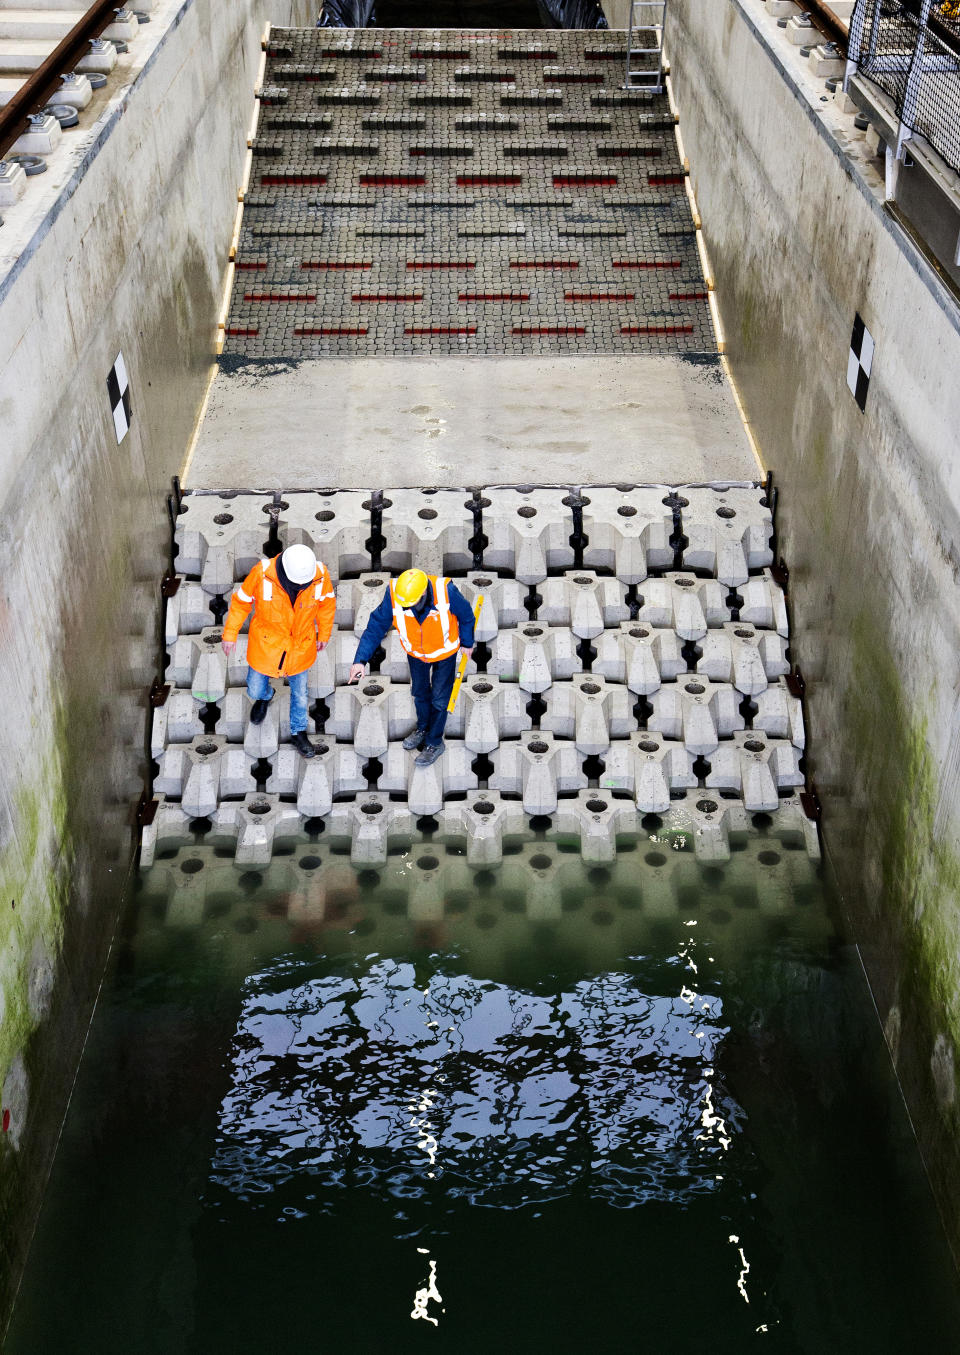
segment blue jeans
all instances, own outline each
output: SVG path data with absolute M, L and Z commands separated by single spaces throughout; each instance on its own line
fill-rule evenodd
M 408 655 L 418 728 L 425 731 L 425 745 L 435 745 L 441 742 L 447 716 L 447 707 L 455 678 L 459 654 L 429 664 Z
M 307 730 L 308 718 L 307 684 L 309 669 L 287 678 L 290 689 L 290 729 L 292 735 Z M 247 693 L 251 701 L 264 700 L 269 702 L 274 695 L 270 680 L 267 676 L 248 666 Z

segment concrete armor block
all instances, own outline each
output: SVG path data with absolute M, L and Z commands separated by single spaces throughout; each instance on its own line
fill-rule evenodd
M 160 770 L 154 781 L 154 792 L 163 793 L 169 800 L 179 800 L 184 811 L 191 818 L 211 817 L 222 799 L 246 795 L 255 789 L 250 760 L 240 747 L 228 745 L 224 737 L 203 735 L 190 743 L 169 745 L 160 759 Z
M 523 731 L 532 728 L 532 718 L 527 711 L 527 694 L 515 685 L 502 683 L 495 675 L 478 675 L 462 685 L 455 711 L 448 717 L 446 731 L 452 737 L 462 737 L 468 750 L 475 754 L 492 752 L 503 739 L 518 738 Z
M 550 629 L 545 623 L 527 622 L 510 630 L 501 630 L 492 644 L 492 652 L 486 668 L 487 673 L 496 675 L 505 681 L 516 682 L 524 692 L 537 693 L 545 691 L 554 680 L 569 680 L 574 674 L 582 671 L 582 661 L 577 654 L 575 638 L 570 630 L 558 627 Z
M 660 688 L 650 699 L 654 709 L 647 722 L 648 730 L 669 739 L 680 740 L 691 754 L 709 756 L 717 747 L 720 739 L 728 738 L 746 725 L 739 708 L 741 698 L 732 686 L 688 675 L 687 679 Z
M 702 487 L 683 487 L 682 494 L 689 504 L 681 509 L 682 529 L 689 543 L 683 550 L 683 564 L 686 569 L 707 571 L 724 584 L 733 587 L 745 582 L 751 573 L 773 564 L 772 538 L 773 530 L 772 514 L 765 502 L 762 487 L 740 487 L 718 490 Z
M 713 681 L 730 683 L 740 692 L 752 696 L 766 689 L 769 682 L 787 673 L 790 666 L 786 658 L 786 640 L 776 632 L 759 630 L 739 622 L 727 622 L 721 629 L 709 631 L 699 643 L 701 654 L 696 663 L 696 673 Z
M 387 489 L 383 498 L 382 532 L 385 539 L 381 557 L 383 568 L 396 573 L 416 565 L 430 575 L 443 575 L 452 571 L 470 569 L 473 565 L 473 553 L 468 543 L 474 534 L 474 519 L 466 490 Z
M 675 632 L 629 621 L 621 623 L 617 630 L 606 630 L 596 640 L 596 655 L 592 664 L 592 672 L 612 682 L 625 683 L 629 690 L 640 695 L 647 695 L 658 689 L 663 681 L 672 681 L 687 672 L 687 663 L 681 652 L 681 643 Z
M 742 599 L 738 619 L 742 623 L 773 631 L 786 638 L 789 633 L 785 596 L 766 569 L 761 575 L 757 576 L 738 586 L 737 592 Z
M 624 686 L 608 684 L 603 678 L 590 673 L 577 676 L 570 684 L 554 685 L 545 695 L 547 710 L 540 720 L 541 728 L 564 738 L 573 738 L 578 751 L 585 756 L 604 755 L 612 739 L 625 738 L 637 729 L 637 719 L 633 712 L 633 697 Z
M 758 736 L 754 730 L 736 734 L 733 740 L 720 745 L 710 757 L 711 769 L 705 780 L 706 788 L 736 792 L 741 796 L 745 809 L 751 812 L 773 813 L 780 808 L 779 790 L 804 785 L 804 777 L 799 768 L 799 751 L 785 740 L 774 740 Z
M 187 580 L 179 575 L 179 586 L 174 594 L 166 599 L 165 616 L 165 643 L 169 649 L 180 636 L 196 634 L 213 624 L 213 615 L 210 610 L 210 597 L 197 582 Z
M 189 691 L 172 690 L 164 704 L 154 710 L 151 731 L 151 756 L 158 761 L 168 743 L 187 743 L 203 734 L 204 730 L 200 715 L 200 706 Z
M 620 490 L 614 487 L 590 487 L 583 495 L 583 528 L 587 541 L 583 554 L 583 565 L 589 569 L 611 569 L 623 584 L 637 583 L 647 578 L 650 569 L 667 569 L 673 564 L 674 554 L 670 541 L 673 530 L 673 512 L 663 501 L 671 492 L 667 487 L 653 485 Z
M 509 795 L 521 795 L 524 812 L 532 816 L 550 816 L 556 811 L 559 795 L 586 789 L 588 782 L 578 750 L 572 743 L 558 741 L 552 733 L 534 730 L 523 734 L 518 741 L 504 743 L 493 753 L 494 771 L 488 782 L 490 789 Z
M 616 625 L 629 619 L 629 607 L 626 601 L 624 586 L 616 578 L 600 577 L 585 571 L 545 580 L 538 589 L 542 599 L 537 609 L 536 620 L 552 625 L 569 627 L 578 639 L 592 639 L 600 635 L 605 627 Z
M 230 742 L 242 742 L 247 756 L 254 760 L 273 757 L 281 740 L 288 740 L 290 736 L 289 719 L 290 696 L 288 688 L 277 681 L 263 721 L 258 726 L 249 722 L 252 704 L 244 688 L 230 688 L 221 704 L 222 715 L 215 728 Z
M 361 758 L 383 757 L 391 740 L 405 737 L 416 724 L 415 708 L 409 686 L 394 685 L 387 676 L 378 675 L 363 679 L 357 684 L 347 687 L 338 687 L 333 695 L 330 714 L 325 726 L 326 732 L 334 737 L 354 744 L 357 753 Z
M 190 817 L 181 805 L 168 802 L 161 793 L 155 797 L 158 802 L 152 823 L 144 826 L 141 832 L 140 859 L 140 869 L 148 869 L 153 865 L 157 852 L 172 844 L 180 845 L 191 840 Z
M 673 792 L 697 787 L 698 780 L 692 769 L 694 755 L 682 744 L 669 741 L 649 732 L 641 731 L 631 735 L 628 741 L 612 744 L 604 758 L 605 769 L 600 779 L 600 791 L 622 790 L 631 793 L 639 812 L 660 814 L 669 809 Z
M 802 707 L 800 700 L 790 694 L 783 679 L 779 679 L 755 698 L 758 709 L 751 724 L 754 730 L 775 739 L 788 739 L 796 748 L 803 749 L 805 745 L 805 733 Z
M 555 818 L 555 831 L 562 837 L 579 838 L 581 855 L 584 862 L 598 864 L 612 862 L 616 856 L 616 839 L 618 833 L 631 833 L 637 831 L 637 811 L 631 802 L 612 798 L 603 792 L 589 789 L 578 793 L 577 798 L 560 801 Z
M 304 759 L 291 745 L 280 746 L 273 760 L 272 772 L 266 782 L 266 792 L 284 796 L 295 795 L 298 812 L 305 818 L 320 817 L 328 814 L 335 799 L 365 791 L 367 787 L 361 760 L 352 746 L 338 744 L 335 739 L 323 737 L 315 742 L 316 756 L 311 760 Z
M 316 659 L 309 672 L 308 681 L 308 701 L 327 698 L 332 695 L 338 683 L 346 681 L 356 644 L 348 632 L 344 633 L 334 630 L 324 649 L 318 652 Z M 350 655 L 342 675 L 338 658 L 340 641 L 345 641 L 345 649 L 349 649 Z
M 446 805 L 440 818 L 440 835 L 443 840 L 456 843 L 466 842 L 467 861 L 470 866 L 481 867 L 496 865 L 502 861 L 504 837 L 523 834 L 527 828 L 526 816 L 519 802 L 502 800 L 496 791 L 481 791 L 465 800 Z
M 649 579 L 643 584 L 637 621 L 642 624 L 673 629 L 682 641 L 702 639 L 709 628 L 719 627 L 730 620 L 730 611 L 726 604 L 724 587 L 716 581 L 672 572 L 661 578 Z
M 228 688 L 244 684 L 247 676 L 246 651 L 246 635 L 228 659 L 221 649 L 222 633 L 221 628 L 209 627 L 197 634 L 179 637 L 170 650 L 170 661 L 165 675 L 168 681 L 180 687 L 189 687 L 195 699 L 200 702 L 218 702 L 222 700 Z
M 334 805 L 327 818 L 327 831 L 332 841 L 349 841 L 351 846 L 350 858 L 355 865 L 369 866 L 386 864 L 389 846 L 394 843 L 410 843 L 416 832 L 415 817 L 407 805 L 389 802 L 385 794 L 366 792 L 353 801 Z
M 364 631 L 372 613 L 380 603 L 390 580 L 390 574 L 385 571 L 361 573 L 358 577 L 340 581 L 336 589 L 336 601 L 335 624 L 338 629 L 353 630 L 358 640 Z
M 176 565 L 178 573 L 199 577 L 206 593 L 229 594 L 235 582 L 243 580 L 263 554 L 270 530 L 270 515 L 263 510 L 273 502 L 271 495 L 239 494 L 231 495 L 184 494 L 175 527 Z
M 562 501 L 569 495 L 565 488 L 537 489 L 494 487 L 484 489 L 484 498 L 490 502 L 483 509 L 483 531 L 489 541 L 482 554 L 485 569 L 510 571 L 523 584 L 538 584 L 546 578 L 549 569 L 571 568 L 575 561 L 570 539 L 573 529 L 572 509 Z
M 286 492 L 283 498 L 289 507 L 282 509 L 278 525 L 279 534 L 286 546 L 301 540 L 312 547 L 318 559 L 324 563 L 334 581 L 369 570 L 371 561 L 366 543 L 371 534 L 370 493 L 364 490 L 339 490 L 328 494 L 318 493 Z
M 473 571 L 457 581 L 457 586 L 472 607 L 478 593 L 483 594 L 484 600 L 476 630 L 476 641 L 490 643 L 500 630 L 515 627 L 528 619 L 528 613 L 524 604 L 528 589 L 516 579 L 500 578 L 484 571 Z
M 415 763 L 416 751 L 404 751 L 399 743 L 391 743 L 384 759 L 383 769 L 377 781 L 377 789 L 390 794 L 405 794 L 409 809 L 416 817 L 437 815 L 441 812 L 446 798 L 453 794 L 471 793 L 477 790 L 478 778 L 472 767 L 473 755 L 462 742 L 449 740 L 446 744 L 444 755 L 429 767 L 417 767 Z
M 251 867 L 268 865 L 271 861 L 275 843 L 300 837 L 303 831 L 301 816 L 295 806 L 280 801 L 277 797 L 255 792 L 248 795 L 241 801 L 229 801 L 222 803 L 213 819 L 211 839 L 214 843 L 235 843 L 235 863 L 239 866 Z

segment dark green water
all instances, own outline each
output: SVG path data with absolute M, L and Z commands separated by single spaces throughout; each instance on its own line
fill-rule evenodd
M 158 863 L 129 904 L 93 1027 L 6 1350 L 23 1352 L 206 1352 L 637 1352 L 892 1352 L 960 1349 L 960 1313 L 950 1264 L 854 954 L 842 941 L 806 853 L 761 836 L 742 843 L 727 866 L 701 867 L 690 852 L 640 843 L 607 872 L 542 843 L 525 844 L 498 872 L 474 872 L 435 845 L 392 857 L 382 872 L 359 873 L 321 843 L 245 876 L 210 848 L 188 847 Z

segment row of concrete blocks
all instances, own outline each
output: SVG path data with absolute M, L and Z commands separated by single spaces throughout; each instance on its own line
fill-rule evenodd
M 683 642 L 675 629 L 657 629 L 645 623 L 624 621 L 615 629 L 594 633 L 592 672 L 608 681 L 623 684 L 636 695 L 652 695 L 664 682 L 679 681 L 689 672 Z M 490 642 L 485 674 L 516 684 L 529 695 L 544 693 L 555 681 L 569 681 L 585 670 L 577 633 L 568 627 L 531 622 L 496 633 Z M 706 632 L 697 645 L 692 672 L 711 681 L 728 683 L 744 695 L 755 696 L 789 671 L 786 638 L 773 631 L 763 631 L 737 621 Z M 239 637 L 237 647 L 229 659 L 220 650 L 221 629 L 210 628 L 195 636 L 182 636 L 171 645 L 165 677 L 175 687 L 189 690 L 198 702 L 220 702 L 230 689 L 246 683 L 246 634 Z M 361 632 L 337 631 L 310 671 L 308 685 L 311 699 L 326 699 L 346 684 Z M 394 686 L 410 683 L 409 662 L 395 630 L 384 641 L 385 654 L 373 679 L 388 678 Z M 478 674 L 475 660 L 467 666 L 467 677 Z M 365 684 L 353 690 L 362 697 Z
M 530 489 L 523 487 L 486 487 L 481 492 L 481 532 L 488 539 L 481 558 L 485 570 L 510 572 L 521 584 L 540 584 L 549 573 L 575 566 L 573 506 L 582 501 L 585 569 L 612 570 L 624 584 L 641 583 L 652 570 L 670 569 L 675 562 L 676 510 L 684 538 L 683 567 L 710 575 L 732 588 L 745 583 L 751 574 L 772 564 L 772 517 L 761 486 L 642 486 Z M 271 496 L 190 494 L 183 498 L 175 532 L 178 572 L 199 578 L 205 592 L 216 595 L 228 593 L 262 556 L 273 502 Z M 464 572 L 474 567 L 473 541 L 477 532 L 473 501 L 466 490 L 390 489 L 383 492 L 381 568 L 394 573 L 416 564 L 430 573 Z M 277 531 L 284 544 L 310 544 L 336 579 L 370 570 L 372 495 L 365 491 L 288 493 L 280 502 Z
M 709 631 L 736 622 L 744 631 L 754 627 L 788 637 L 788 622 L 784 595 L 767 569 L 741 584 L 735 594 L 719 581 L 673 571 L 636 585 L 635 604 L 631 607 L 625 583 L 586 570 L 547 579 L 538 585 L 535 597 L 519 581 L 472 570 L 454 583 L 472 605 L 480 595 L 484 599 L 476 631 L 477 642 L 493 643 L 502 631 L 516 630 L 518 643 L 539 639 L 521 623 L 569 628 L 576 640 L 596 640 L 606 629 L 626 624 L 635 608 L 637 628 L 672 629 L 681 641 L 700 642 Z M 182 579 L 166 605 L 165 642 L 172 655 L 181 637 L 191 637 L 174 662 L 180 672 L 191 663 L 195 645 L 197 654 L 216 652 L 211 598 L 199 583 Z M 361 636 L 374 609 L 381 602 L 389 580 L 388 573 L 372 572 L 336 584 L 335 626 Z
M 150 753 L 158 761 L 170 745 L 189 743 L 207 733 L 219 734 L 229 743 L 241 744 L 250 759 L 271 758 L 289 737 L 289 691 L 276 694 L 261 724 L 250 723 L 251 704 L 244 687 L 230 688 L 219 706 L 202 706 L 188 690 L 175 690 L 154 710 Z M 613 742 L 639 731 L 636 696 L 625 686 L 588 672 L 549 686 L 538 699 L 543 703 L 539 729 L 570 740 L 583 756 L 604 756 Z M 687 673 L 681 680 L 660 686 L 648 696 L 647 730 L 681 743 L 694 756 L 710 756 L 722 741 L 747 728 L 744 705 L 747 700 L 733 685 Z M 336 688 L 323 727 L 326 735 L 352 744 L 361 758 L 382 758 L 393 743 L 415 728 L 416 716 L 411 687 L 378 675 L 353 686 Z M 504 740 L 516 739 L 533 728 L 532 698 L 516 684 L 502 682 L 494 675 L 478 674 L 463 684 L 455 710 L 447 719 L 446 736 L 462 740 L 472 755 L 492 753 Z M 806 745 L 801 703 L 780 677 L 750 698 L 753 730 L 769 738 L 786 739 L 798 750 Z
M 405 850 L 419 837 L 418 816 L 409 804 L 392 801 L 383 792 L 367 792 L 348 802 L 334 803 L 324 819 L 324 840 L 349 844 L 352 863 L 375 868 L 385 864 L 392 849 Z M 521 800 L 505 799 L 499 791 L 484 790 L 458 801 L 446 803 L 436 816 L 436 836 L 440 843 L 462 846 L 469 866 L 481 868 L 500 864 L 506 839 L 530 837 L 533 831 Z M 616 860 L 618 837 L 649 837 L 650 829 L 632 800 L 615 798 L 605 790 L 588 789 L 559 801 L 546 836 L 579 848 L 583 861 L 602 865 Z M 209 842 L 234 845 L 236 865 L 254 867 L 270 864 L 275 843 L 305 838 L 305 821 L 296 805 L 274 795 L 254 793 L 241 800 L 223 802 L 211 817 Z M 699 860 L 723 862 L 731 857 L 731 834 L 752 832 L 752 816 L 743 803 L 699 789 L 678 793 L 656 826 L 656 835 L 675 850 L 690 844 Z M 159 849 L 191 840 L 191 819 L 182 806 L 161 799 L 152 823 L 142 831 L 141 866 L 150 867 Z M 814 859 L 819 851 L 816 828 L 806 817 L 797 797 L 782 800 L 777 818 L 778 833 L 795 835 Z
M 641 813 L 665 813 L 677 792 L 697 789 L 701 773 L 705 788 L 740 797 L 749 812 L 775 812 L 782 797 L 803 785 L 799 749 L 787 740 L 773 739 L 756 730 L 739 732 L 713 749 L 705 773 L 691 749 L 652 731 L 638 731 L 606 748 L 598 781 L 602 791 L 630 796 Z M 244 746 L 228 743 L 222 736 L 202 736 L 187 744 L 171 745 L 162 753 L 153 791 L 179 803 L 188 819 L 213 817 L 224 800 L 243 798 L 253 793 L 257 761 Z M 519 797 L 525 814 L 544 817 L 555 813 L 562 797 L 590 789 L 584 755 L 575 743 L 556 738 L 550 731 L 536 730 L 492 750 L 488 788 Z M 274 750 L 264 784 L 267 793 L 294 799 L 303 818 L 326 817 L 336 802 L 369 789 L 367 761 L 354 746 L 328 735 L 319 740 L 317 757 L 306 761 L 287 745 Z M 463 741 L 449 741 L 443 759 L 429 767 L 416 767 L 414 753 L 404 751 L 399 743 L 391 743 L 371 774 L 378 791 L 404 798 L 414 816 L 438 815 L 450 798 L 480 790 L 475 754 Z
M 741 838 L 728 862 L 700 861 L 691 850 L 674 851 L 672 839 L 652 834 L 632 852 L 620 851 L 612 869 L 585 862 L 563 844 L 538 839 L 514 844 L 499 866 L 481 873 L 462 856 L 426 841 L 406 854 L 392 856 L 374 872 L 333 850 L 310 843 L 291 855 L 281 847 L 265 872 L 253 867 L 257 891 L 250 897 L 237 882 L 248 869 L 219 856 L 217 848 L 190 842 L 174 852 L 168 845 L 143 881 L 152 923 L 161 915 L 163 927 L 216 930 L 218 950 L 230 943 L 245 945 L 249 929 L 225 927 L 225 914 L 233 913 L 235 923 L 255 910 L 259 922 L 285 927 L 335 926 L 350 931 L 361 918 L 375 919 L 385 910 L 392 928 L 408 923 L 442 922 L 454 929 L 479 925 L 487 934 L 492 918 L 508 916 L 511 923 L 552 920 L 582 937 L 583 925 L 611 928 L 611 906 L 627 904 L 627 915 L 687 926 L 701 918 L 704 903 L 711 958 L 725 939 L 733 954 L 766 917 L 789 915 L 795 925 L 821 930 L 826 922 L 821 908 L 796 908 L 816 890 L 816 869 L 795 835 L 782 842 L 774 830 L 754 830 Z M 486 889 L 478 895 L 478 874 Z M 283 910 L 270 906 L 280 899 Z

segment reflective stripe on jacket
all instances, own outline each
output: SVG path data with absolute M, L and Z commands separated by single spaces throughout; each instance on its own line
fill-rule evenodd
M 390 593 L 393 606 L 393 618 L 403 649 L 410 655 L 427 663 L 437 662 L 458 652 L 460 645 L 459 627 L 456 617 L 451 610 L 447 588 L 449 580 L 443 577 L 429 576 L 429 585 L 433 591 L 434 606 L 424 618 L 421 626 L 410 611 L 401 607 L 396 598 L 394 581 L 390 581 Z
M 316 658 L 318 642 L 327 642 L 332 632 L 336 601 L 329 573 L 324 565 L 319 564 L 314 580 L 301 589 L 294 608 L 276 573 L 276 561 L 264 558 L 250 572 L 242 585 L 235 589 L 223 631 L 223 640 L 234 642 L 252 606 L 254 613 L 250 623 L 247 651 L 247 665 L 270 677 L 295 675 L 311 667 Z

